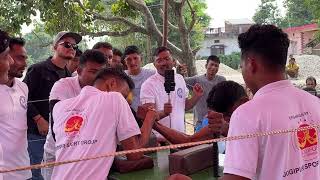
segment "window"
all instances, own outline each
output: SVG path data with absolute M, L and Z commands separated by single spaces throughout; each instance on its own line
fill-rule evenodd
M 214 40 L 214 43 L 220 43 L 220 40 Z

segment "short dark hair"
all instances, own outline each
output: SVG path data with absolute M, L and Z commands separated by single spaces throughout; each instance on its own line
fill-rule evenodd
M 115 48 L 113 48 L 113 55 L 116 55 L 122 57 L 123 55 L 123 54 L 119 49 Z
M 168 51 L 171 53 L 173 52 L 168 48 L 164 46 L 159 46 L 161 47 L 156 48 L 153 54 L 154 57 L 159 55 L 161 52 Z
M 228 112 L 229 109 L 241 98 L 245 96 L 247 96 L 245 89 L 239 84 L 233 81 L 223 81 L 214 86 L 209 93 L 208 97 L 206 101 L 207 103 L 207 107 L 218 112 L 223 113 Z
M 26 42 L 24 41 L 26 40 L 20 37 L 12 37 L 14 38 L 10 38 L 10 42 L 9 45 L 10 49 L 13 48 L 14 45 L 17 45 L 24 46 Z
M 97 50 L 86 50 L 81 56 L 80 55 L 79 66 L 83 67 L 87 62 L 94 62 L 100 64 L 104 64 L 106 63 L 105 59 L 104 54 Z
M 238 36 L 238 40 L 239 46 L 241 50 L 242 56 L 249 52 L 255 53 L 261 56 L 263 63 L 271 69 L 275 68 L 279 70 L 284 71 L 286 64 L 288 51 L 289 43 L 288 35 L 279 28 L 273 25 L 252 25 L 247 32 L 243 33 Z
M 4 52 L 7 48 L 9 45 L 10 38 L 7 32 L 3 31 L 0 29 L 0 53 Z
M 308 79 L 310 81 L 314 81 L 315 85 L 317 85 L 316 79 L 312 76 L 308 76 L 310 77 L 307 77 L 306 82 L 307 84 Z
M 126 82 L 131 90 L 134 89 L 135 85 L 133 81 L 122 69 L 118 68 L 114 68 L 108 67 L 109 68 L 104 68 L 100 70 L 97 74 L 96 79 L 95 77 L 95 82 L 99 80 L 105 80 L 111 77 L 115 77 L 118 78 L 118 79 Z
M 111 44 L 107 42 L 97 42 L 93 47 L 92 49 L 98 49 L 102 48 L 111 49 L 112 51 L 113 48 Z
M 216 63 L 220 64 L 220 60 L 218 56 L 214 55 L 210 55 L 207 59 L 206 64 L 206 66 L 209 62 L 210 61 L 216 62 Z
M 134 45 L 130 45 L 132 46 L 127 46 L 124 51 L 123 55 L 123 59 L 125 59 L 126 56 L 130 54 L 134 54 L 135 53 L 140 55 L 141 53 L 138 47 Z
M 76 52 L 75 57 L 80 57 L 83 53 L 80 49 L 76 49 Z

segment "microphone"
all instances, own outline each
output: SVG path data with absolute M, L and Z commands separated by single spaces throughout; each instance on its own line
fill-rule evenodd
M 170 92 L 175 90 L 175 79 L 174 70 L 165 70 L 165 74 L 164 76 L 165 80 L 164 84 L 165 90 L 168 95 L 168 102 L 171 103 L 170 96 Z M 169 114 L 170 124 L 170 128 L 172 127 L 171 124 L 171 117 Z
M 175 85 L 174 70 L 165 70 L 165 74 L 164 76 L 165 80 L 164 84 L 165 90 L 168 95 L 170 94 L 170 92 L 175 90 Z

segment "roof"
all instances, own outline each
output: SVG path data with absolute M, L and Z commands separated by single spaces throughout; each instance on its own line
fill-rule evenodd
M 230 24 L 238 25 L 243 24 L 253 24 L 255 23 L 251 20 L 247 18 L 242 18 L 244 19 L 229 19 L 225 20 L 225 23 Z
M 304 31 L 308 31 L 315 30 L 319 29 L 318 25 L 315 23 L 311 24 L 308 24 L 300 26 L 292 27 L 284 29 L 285 32 L 294 32 L 301 31 L 299 32 Z

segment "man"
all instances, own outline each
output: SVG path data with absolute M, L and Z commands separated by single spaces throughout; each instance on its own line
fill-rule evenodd
M 210 55 L 212 56 L 209 56 L 206 62 L 205 68 L 207 69 L 206 74 L 202 75 L 194 76 L 189 78 L 185 78 L 186 84 L 192 87 L 197 83 L 201 85 L 203 87 L 204 91 L 204 95 L 203 95 L 195 106 L 194 111 L 194 124 L 199 125 L 201 124 L 203 118 L 204 118 L 208 111 L 206 100 L 207 100 L 209 93 L 214 86 L 220 82 L 225 81 L 225 77 L 216 74 L 218 73 L 220 61 L 218 57 L 214 55 Z
M 112 68 L 123 68 L 123 65 L 121 61 L 122 59 L 123 54 L 119 49 L 113 48 L 113 56 L 111 60 L 110 58 L 108 62 Z
M 291 55 L 289 60 L 289 64 L 286 67 L 286 72 L 288 76 L 289 74 L 289 77 L 293 78 L 297 78 L 298 76 L 299 69 L 299 65 L 296 63 L 295 58 L 294 59 L 292 55 Z
M 134 86 L 132 80 L 123 71 L 118 69 L 109 68 L 101 70 L 98 74 L 94 83 L 94 87 L 88 86 L 82 88 L 79 96 L 59 102 L 54 106 L 53 113 L 54 125 L 53 129 L 56 134 L 56 153 L 57 161 L 61 161 L 99 155 L 109 152 L 115 152 L 117 143 L 119 141 L 125 150 L 144 147 L 148 141 L 153 124 L 157 113 L 153 110 L 149 110 L 146 115 L 146 118 L 140 132 L 139 128 L 132 114 L 129 106 L 125 98 Z M 52 179 L 66 179 L 70 180 L 74 179 L 81 180 L 91 179 L 93 177 L 96 179 L 106 179 L 114 157 L 109 157 L 54 167 Z M 127 154 L 128 160 L 137 160 L 143 157 L 143 153 Z
M 79 34 L 71 32 L 62 31 L 58 33 L 53 42 L 53 47 L 54 55 L 46 60 L 42 62 L 33 65 L 29 67 L 24 81 L 27 85 L 29 89 L 29 97 L 28 101 L 36 101 L 28 104 L 28 138 L 29 142 L 28 147 L 30 158 L 31 164 L 40 164 L 43 157 L 43 148 L 48 130 L 49 110 L 49 104 L 48 100 L 51 89 L 55 82 L 62 78 L 71 76 L 70 72 L 67 70 L 66 65 L 68 61 L 73 59 L 75 56 L 77 45 L 81 40 L 82 38 Z M 32 169 L 33 179 L 42 179 L 40 169 Z
M 155 50 L 154 57 L 154 64 L 157 70 L 156 74 L 153 75 L 149 78 L 142 84 L 141 91 L 140 100 L 143 104 L 154 107 L 158 112 L 161 120 L 159 122 L 164 125 L 171 128 L 181 132 L 185 132 L 184 118 L 185 110 L 191 109 L 197 102 L 203 94 L 203 90 L 199 84 L 196 84 L 193 88 L 193 95 L 191 99 L 187 99 L 188 94 L 188 90 L 186 86 L 185 82 L 183 78 L 180 74 L 175 74 L 175 91 L 170 93 L 170 101 L 164 87 L 164 78 L 165 70 L 172 70 L 173 66 L 173 60 L 171 54 L 171 50 L 166 47 L 160 47 Z M 164 141 L 158 133 L 157 135 L 159 141 Z
M 100 52 L 96 50 L 86 50 L 80 57 L 79 67 L 77 71 L 78 76 L 63 78 L 55 83 L 51 90 L 49 99 L 51 110 L 56 102 L 75 97 L 80 94 L 81 89 L 86 86 L 92 86 L 97 73 L 100 70 L 106 66 L 105 61 L 104 55 Z M 55 143 L 53 135 L 52 128 L 48 128 L 49 130 L 44 147 L 44 162 L 51 162 L 55 161 Z M 50 179 L 52 174 L 53 166 L 48 168 L 42 169 L 42 174 L 45 179 Z M 51 127 L 54 125 L 50 118 L 51 123 Z
M 123 56 L 127 66 L 128 70 L 125 71 L 132 79 L 135 85 L 135 87 L 133 90 L 133 100 L 131 106 L 134 111 L 137 112 L 138 106 L 141 105 L 140 98 L 140 92 L 142 84 L 151 76 L 155 74 L 155 71 L 147 69 L 142 68 L 141 65 L 142 64 L 141 53 L 137 46 L 127 46 L 125 50 Z
M 27 150 L 27 119 L 26 115 L 27 109 L 27 104 L 28 90 L 27 86 L 16 78 L 16 77 L 20 78 L 26 66 L 26 61 L 27 57 L 25 48 L 23 47 L 25 42 L 21 39 L 15 38 L 10 39 L 6 32 L 0 30 L 0 96 L 2 103 L 0 107 L 0 121 L 1 125 L 0 130 L 1 143 L 0 148 L 2 149 L 0 163 L 1 161 L 1 168 L 6 169 L 11 169 L 20 166 L 29 166 L 30 162 Z M 0 178 L 5 180 L 18 179 L 27 179 L 31 178 L 31 173 L 30 169 L 25 171 L 19 171 L 2 174 Z
M 2 88 L 6 88 L 6 84 L 9 80 L 8 76 L 8 72 L 10 68 L 10 66 L 14 63 L 9 53 L 9 44 L 10 38 L 7 33 L 8 32 L 2 31 L 0 28 L 0 85 L 1 97 L 3 97 L 7 99 L 2 101 L 6 104 L 12 102 L 11 97 L 9 100 L 8 97 L 7 92 L 5 93 L 1 91 L 6 91 Z M 0 145 L 0 163 L 1 167 L 5 167 L 4 157 L 6 153 L 4 148 L 7 146 L 6 141 L 10 141 L 5 134 L 8 132 L 3 127 L 7 124 L 11 125 L 6 127 L 9 127 L 13 125 L 7 121 L 6 114 L 3 118 L 1 113 L 7 114 L 10 110 L 7 108 L 8 106 L 1 105 L 3 106 L 0 106 L 0 111 L 1 115 L 0 117 L 0 121 L 2 125 L 0 129 L 1 140 Z M 0 179 L 3 180 L 4 174 L 0 174 Z
M 302 127 L 307 127 L 320 124 L 320 103 L 319 99 L 302 90 L 295 87 L 292 84 L 285 76 L 286 60 L 289 43 L 288 36 L 280 29 L 272 25 L 253 25 L 247 32 L 240 34 L 238 38 L 241 51 L 241 64 L 243 77 L 246 84 L 252 91 L 254 95 L 253 99 L 242 105 L 234 111 L 231 118 L 228 136 L 236 136 L 254 133 L 297 128 Z M 320 167 L 318 163 L 320 155 L 319 148 L 319 138 L 317 129 L 311 128 L 312 129 L 287 134 L 266 136 L 262 137 L 231 141 L 227 141 L 226 152 L 226 156 L 224 166 L 224 180 L 245 180 L 249 179 L 266 180 L 279 180 L 286 179 L 295 180 L 318 179 L 320 176 Z
M 92 49 L 98 50 L 99 51 L 103 53 L 105 57 L 106 63 L 109 67 L 110 66 L 109 61 L 111 61 L 113 57 L 113 48 L 111 44 L 106 42 L 99 42 L 95 44 Z
M 27 64 L 27 53 L 25 47 L 24 49 L 25 41 L 20 38 L 11 38 L 9 45 L 10 49 L 9 53 L 13 60 L 13 64 L 10 65 L 10 69 L 8 73 L 8 77 L 9 79 L 6 83 L 6 85 L 0 85 L 0 89 L 1 99 L 5 102 L 7 111 L 3 111 L 4 109 L 1 110 L 1 123 L 0 134 L 2 138 L 1 142 L 6 146 L 3 146 L 4 153 L 3 160 L 4 164 L 4 168 L 8 169 L 13 168 L 20 166 L 30 166 L 30 161 L 27 149 L 28 146 L 27 141 L 27 110 L 28 88 L 25 83 L 21 82 L 18 78 L 22 77 Z M 18 171 L 4 174 L 4 179 L 27 179 L 31 178 L 31 170 L 25 171 Z
M 78 49 L 76 51 L 75 57 L 67 63 L 66 67 L 68 70 L 72 75 L 72 76 L 76 76 L 76 72 L 79 66 L 79 60 L 82 53 L 82 51 Z
M 306 83 L 306 87 L 315 89 L 317 85 L 316 79 L 314 77 L 310 76 L 308 78 L 307 76 Z
M 302 89 L 310 93 L 311 94 L 316 95 L 314 96 L 319 96 L 317 95 L 316 84 L 317 86 L 316 79 L 314 77 L 311 76 L 307 77 L 306 82 L 306 87 Z
M 227 136 L 230 118 L 233 111 L 239 106 L 244 103 L 248 101 L 248 97 L 243 87 L 237 83 L 232 81 L 223 81 L 212 88 L 208 95 L 206 102 L 209 110 L 209 118 L 215 113 L 210 112 L 218 112 L 223 114 L 223 120 L 221 123 L 219 119 L 211 124 L 216 127 L 209 129 L 208 124 L 202 127 L 200 131 L 192 135 L 188 135 L 184 133 L 169 128 L 157 122 L 154 124 L 153 128 L 160 133 L 167 139 L 174 144 L 199 141 L 209 139 L 213 137 L 212 134 Z

